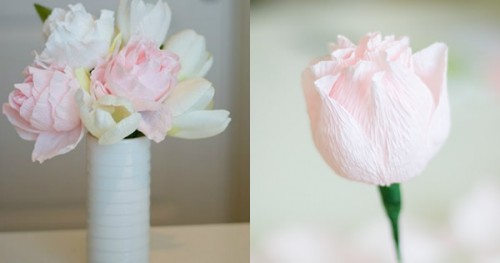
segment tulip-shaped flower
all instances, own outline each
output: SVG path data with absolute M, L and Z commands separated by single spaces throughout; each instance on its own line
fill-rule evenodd
M 179 74 L 179 79 L 184 79 L 192 77 L 203 77 L 208 72 L 212 65 L 213 59 L 210 53 L 206 49 L 206 45 L 205 38 L 201 35 L 197 34 L 194 30 L 183 30 L 169 37 L 164 45 L 164 49 L 173 52 L 179 56 L 181 67 Z
M 447 47 L 439 42 L 417 53 L 412 54 L 407 37 L 396 39 L 392 36 L 383 38 L 377 32 L 363 38 L 357 47 L 344 37 L 339 37 L 338 43 L 332 46 L 331 55 L 313 63 L 303 74 L 303 85 L 315 144 L 326 162 L 340 175 L 349 179 L 384 186 L 405 181 L 421 173 L 446 139 L 450 128 L 450 117 L 446 84 L 447 54 Z
M 212 110 L 213 102 L 213 98 L 215 91 L 211 83 L 203 78 L 195 78 L 183 81 L 178 84 L 165 102 L 166 105 L 173 118 L 171 130 L 167 134 L 172 137 L 177 137 L 187 139 L 197 139 L 210 137 L 218 134 L 225 130 L 231 120 L 228 110 Z
M 126 43 L 135 35 L 148 38 L 154 41 L 159 46 L 164 42 L 170 25 L 171 17 L 171 11 L 167 3 L 163 0 L 159 0 L 155 3 L 149 3 L 142 0 L 121 0 L 118 8 L 117 21 L 118 27 Z
M 446 83 L 447 63 L 447 46 L 441 43 L 434 44 L 413 55 L 407 37 L 397 38 L 390 36 L 384 38 L 378 33 L 371 33 L 361 39 L 357 46 L 344 37 L 339 36 L 337 43 L 331 46 L 330 55 L 313 62 L 303 73 L 303 84 L 314 142 L 322 156 L 335 172 L 348 179 L 381 186 L 381 192 L 387 212 L 393 224 L 394 238 L 398 244 L 397 222 L 400 206 L 399 183 L 420 174 L 442 145 L 447 137 L 450 129 L 450 115 Z

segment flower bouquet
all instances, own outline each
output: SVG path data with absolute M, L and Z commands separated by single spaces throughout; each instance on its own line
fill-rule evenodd
M 370 33 L 361 39 L 357 46 L 344 37 L 339 36 L 336 44 L 331 45 L 330 55 L 313 62 L 303 73 L 303 86 L 315 145 L 329 166 L 338 174 L 348 179 L 379 186 L 384 206 L 392 228 L 398 259 L 402 262 L 399 244 L 399 232 L 398 221 L 401 208 L 401 196 L 400 183 L 408 180 L 421 173 L 446 140 L 450 127 L 450 112 L 448 99 L 446 78 L 447 68 L 447 46 L 439 42 L 413 54 L 407 37 L 397 38 L 393 36 L 382 37 L 380 33 Z
M 149 222 L 149 141 L 161 142 L 168 136 L 190 139 L 210 137 L 223 132 L 231 120 L 227 110 L 213 110 L 214 87 L 204 77 L 212 65 L 213 59 L 207 50 L 204 37 L 191 30 L 180 31 L 166 39 L 171 17 L 171 10 L 166 2 L 159 0 L 155 3 L 148 3 L 141 0 L 120 0 L 117 13 L 103 9 L 98 18 L 87 12 L 82 4 L 69 5 L 68 9 L 50 8 L 35 4 L 36 9 L 43 23 L 43 33 L 46 39 L 44 49 L 35 55 L 34 62 L 25 69 L 25 81 L 15 85 L 15 89 L 9 96 L 9 101 L 3 105 L 3 111 L 21 138 L 35 142 L 31 160 L 41 162 L 73 150 L 87 133 L 87 155 L 89 174 L 89 262 L 148 262 Z

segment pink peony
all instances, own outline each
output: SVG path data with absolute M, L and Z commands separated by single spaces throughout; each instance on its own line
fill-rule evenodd
M 171 125 L 171 117 L 167 108 L 163 103 L 172 89 L 177 83 L 177 75 L 180 69 L 180 64 L 177 55 L 168 51 L 160 50 L 152 40 L 135 38 L 130 41 L 124 48 L 117 53 L 113 55 L 107 60 L 97 65 L 91 76 L 91 93 L 96 99 L 106 94 L 124 98 L 132 102 L 134 107 L 141 115 L 141 120 L 138 129 L 142 132 L 149 138 L 157 142 L 163 141 Z
M 26 140 L 36 140 L 31 159 L 41 162 L 57 155 L 64 154 L 75 148 L 83 136 L 84 130 L 79 117 L 78 105 L 75 100 L 75 92 L 81 87 L 70 67 L 62 68 L 46 65 L 36 60 L 34 64 L 27 68 L 25 82 L 15 85 L 15 90 L 10 93 L 8 103 L 3 104 L 3 112 L 15 127 L 20 137 Z
M 447 138 L 450 127 L 450 117 L 446 83 L 447 61 L 447 46 L 441 43 L 436 43 L 413 55 L 407 37 L 396 39 L 392 36 L 382 38 L 379 33 L 371 33 L 364 37 L 357 46 L 344 37 L 339 37 L 337 44 L 332 46 L 330 56 L 313 63 L 303 74 L 303 85 L 315 144 L 325 160 L 338 174 L 349 179 L 379 185 L 387 185 L 404 181 L 422 172 L 430 160 L 436 153 Z

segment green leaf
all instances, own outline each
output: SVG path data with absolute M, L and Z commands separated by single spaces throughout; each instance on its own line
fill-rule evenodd
M 398 261 L 398 262 L 402 262 L 401 251 L 400 253 L 399 230 L 399 222 L 398 222 L 401 209 L 401 199 L 400 184 L 393 184 L 389 186 L 379 186 L 379 188 L 384 206 L 387 215 L 390 221 L 392 230 L 393 238 L 395 243 Z
M 48 18 L 52 11 L 51 9 L 42 5 L 35 3 L 34 6 L 39 16 L 43 23 Z

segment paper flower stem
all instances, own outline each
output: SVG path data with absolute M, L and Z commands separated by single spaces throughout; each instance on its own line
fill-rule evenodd
M 389 219 L 391 224 L 393 237 L 395 244 L 398 261 L 400 263 L 402 263 L 400 248 L 399 237 L 399 224 L 398 222 L 401 209 L 401 199 L 400 184 L 396 183 L 389 186 L 379 186 L 379 188 L 384 206 L 387 215 Z

